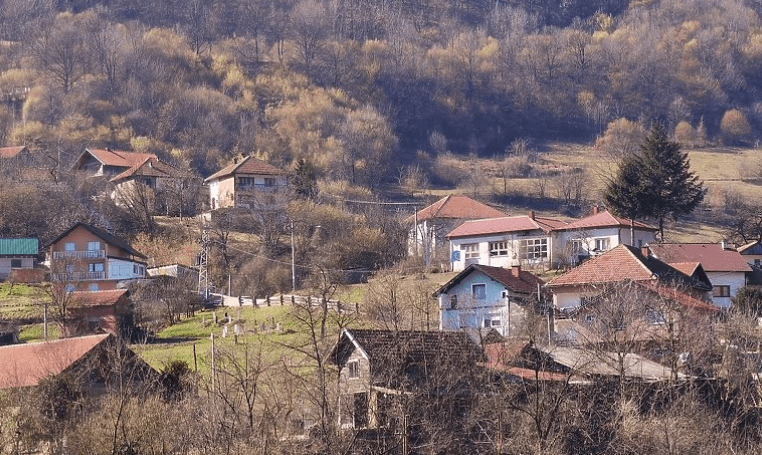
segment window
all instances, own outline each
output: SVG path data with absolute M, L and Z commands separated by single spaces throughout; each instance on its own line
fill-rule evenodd
M 75 251 L 76 247 L 74 242 L 67 242 L 64 247 L 65 251 Z
M 469 314 L 465 313 L 461 313 L 460 315 L 459 313 L 459 327 L 461 328 L 465 328 L 470 327 L 470 318 Z
M 510 294 L 508 290 L 503 290 L 501 293 L 501 298 L 505 299 L 508 298 L 509 298 Z
M 88 290 L 92 292 L 100 290 L 99 289 L 99 287 L 97 283 L 92 283 L 88 285 Z
M 100 242 L 96 241 L 94 242 L 88 242 L 88 250 L 90 251 L 99 250 L 101 249 L 100 244 Z
M 498 242 L 490 242 L 489 246 L 490 250 L 490 256 L 497 257 L 508 256 L 508 242 L 504 241 Z
M 582 244 L 582 240 L 578 239 L 576 239 L 571 241 L 570 252 L 573 254 L 579 254 L 583 252 Z
M 479 259 L 479 244 L 465 244 L 461 245 L 461 249 L 464 253 L 464 260 L 475 259 Z
M 486 328 L 495 327 L 499 327 L 501 324 L 500 316 L 495 314 L 485 315 L 483 322 L 483 327 Z
M 717 286 L 713 286 L 713 296 L 716 297 L 729 297 L 730 295 L 730 286 L 728 285 L 715 285 Z
M 264 178 L 264 185 L 267 187 L 271 187 L 275 186 L 275 179 L 273 178 Z
M 472 286 L 472 295 L 474 299 L 481 300 L 486 299 L 486 284 L 475 284 L 473 285 Z
M 754 264 L 758 266 L 762 264 L 762 261 L 759 259 L 754 259 Z
M 144 274 L 144 270 L 143 266 L 137 265 L 138 264 L 133 264 L 133 274 L 142 276 Z
M 65 286 L 65 292 L 68 293 L 73 293 L 76 288 L 76 286 L 72 284 L 69 284 Z
M 353 361 L 349 361 L 347 364 L 348 378 L 353 379 L 359 378 L 359 361 L 355 360 Z
M 21 268 L 22 266 L 22 260 L 20 259 L 11 259 L 11 268 Z
M 590 314 L 585 314 L 584 317 L 584 321 L 586 324 L 590 324 L 593 323 L 595 319 L 594 315 Z
M 525 259 L 529 259 L 548 258 L 548 242 L 547 238 L 541 238 L 539 239 L 528 239 L 522 240 L 521 246 L 522 258 Z
M 595 239 L 595 251 L 606 251 L 609 249 L 609 245 L 610 239 L 608 238 L 597 238 L 599 239 Z
M 457 303 L 458 299 L 457 294 L 454 294 L 450 296 L 450 309 L 456 309 L 457 307 Z
M 658 310 L 652 309 L 648 309 L 646 315 L 648 323 L 654 325 L 665 324 L 665 319 L 662 313 Z
M 254 186 L 255 184 L 255 179 L 252 177 L 238 177 L 238 182 L 240 186 Z
M 89 263 L 88 266 L 88 271 L 91 272 L 103 272 L 104 270 L 104 264 L 100 262 L 96 263 Z

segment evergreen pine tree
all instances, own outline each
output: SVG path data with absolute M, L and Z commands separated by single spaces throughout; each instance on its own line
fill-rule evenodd
M 641 154 L 627 159 L 621 164 L 616 179 L 607 187 L 606 200 L 614 212 L 632 218 L 650 218 L 658 220 L 661 239 L 664 239 L 664 220 L 668 215 L 674 219 L 691 212 L 702 202 L 706 192 L 701 181 L 690 170 L 690 164 L 686 154 L 681 152 L 679 144 L 669 141 L 665 129 L 659 124 L 655 123 L 641 148 Z

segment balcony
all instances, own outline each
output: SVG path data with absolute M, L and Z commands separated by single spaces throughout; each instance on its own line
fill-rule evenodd
M 102 280 L 106 278 L 106 274 L 104 270 L 100 272 L 81 272 L 59 273 L 55 273 L 51 274 L 52 281 L 81 281 L 98 280 Z
M 53 260 L 72 259 L 80 259 L 105 258 L 105 250 L 84 250 L 82 251 L 65 251 L 53 252 Z

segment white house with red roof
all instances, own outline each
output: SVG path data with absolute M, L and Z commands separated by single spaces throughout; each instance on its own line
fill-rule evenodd
M 149 156 L 137 161 L 134 165 L 111 178 L 110 182 L 115 186 L 110 197 L 119 205 L 129 204 L 137 196 L 141 194 L 139 190 L 147 187 L 153 191 L 165 189 L 170 185 L 177 185 L 177 190 L 173 194 L 182 194 L 184 188 L 188 188 L 189 182 L 193 179 L 193 175 L 189 172 L 181 170 L 164 162 L 153 156 Z
M 446 245 L 446 239 L 445 235 L 460 223 L 466 220 L 485 219 L 506 216 L 504 212 L 463 195 L 449 195 L 442 198 L 405 219 L 405 223 L 412 226 L 408 238 L 408 255 L 423 256 L 428 264 L 431 258 L 436 258 L 438 249 Z
M 650 248 L 654 256 L 670 264 L 683 264 L 700 263 L 713 285 L 712 298 L 714 304 L 722 308 L 729 308 L 731 304 L 731 298 L 735 296 L 738 290 L 746 285 L 746 276 L 753 271 L 744 257 L 736 250 L 724 242 L 719 243 L 671 243 L 651 244 Z
M 450 258 L 453 271 L 461 271 L 471 264 L 477 264 L 508 268 L 514 266 L 537 267 L 546 267 L 550 265 L 553 246 L 552 231 L 567 223 L 559 219 L 539 217 L 535 215 L 534 211 L 530 211 L 528 215 L 465 221 L 446 236 L 450 241 Z
M 288 173 L 261 160 L 248 156 L 241 160 L 237 159 L 233 163 L 210 176 L 203 181 L 209 186 L 210 194 L 210 206 L 212 210 L 231 207 L 248 207 L 247 195 L 257 192 L 272 192 L 284 188 L 288 185 Z
M 159 160 L 155 154 L 123 151 L 119 151 L 108 149 L 86 149 L 75 161 L 72 170 L 77 171 L 82 171 L 92 176 L 115 176 L 143 163 L 148 159 Z
M 599 295 L 612 284 L 631 281 L 649 285 L 656 289 L 661 287 L 676 288 L 685 296 L 685 300 L 695 303 L 702 300 L 707 306 L 708 294 L 713 285 L 699 263 L 689 275 L 652 255 L 648 247 L 637 248 L 622 244 L 598 256 L 586 261 L 555 279 L 548 285 L 553 294 L 554 307 L 560 311 L 573 310 L 582 306 Z
M 505 268 L 472 264 L 439 288 L 432 296 L 438 299 L 440 315 L 440 330 L 485 330 L 494 329 L 504 336 L 516 336 L 520 334 L 526 314 L 525 307 L 535 300 L 538 293 L 543 292 L 544 281 L 530 272 L 522 270 L 520 266 Z
M 551 255 L 553 265 L 572 266 L 587 258 L 601 254 L 621 244 L 639 247 L 655 241 L 658 228 L 636 221 L 616 216 L 607 210 L 600 211 L 596 205 L 590 216 L 566 224 L 553 230 L 554 246 Z

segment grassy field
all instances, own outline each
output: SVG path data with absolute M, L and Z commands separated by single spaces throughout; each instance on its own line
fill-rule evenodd
M 43 318 L 43 303 L 51 299 L 38 287 L 19 284 L 4 283 L 0 285 L 0 321 L 23 319 Z

